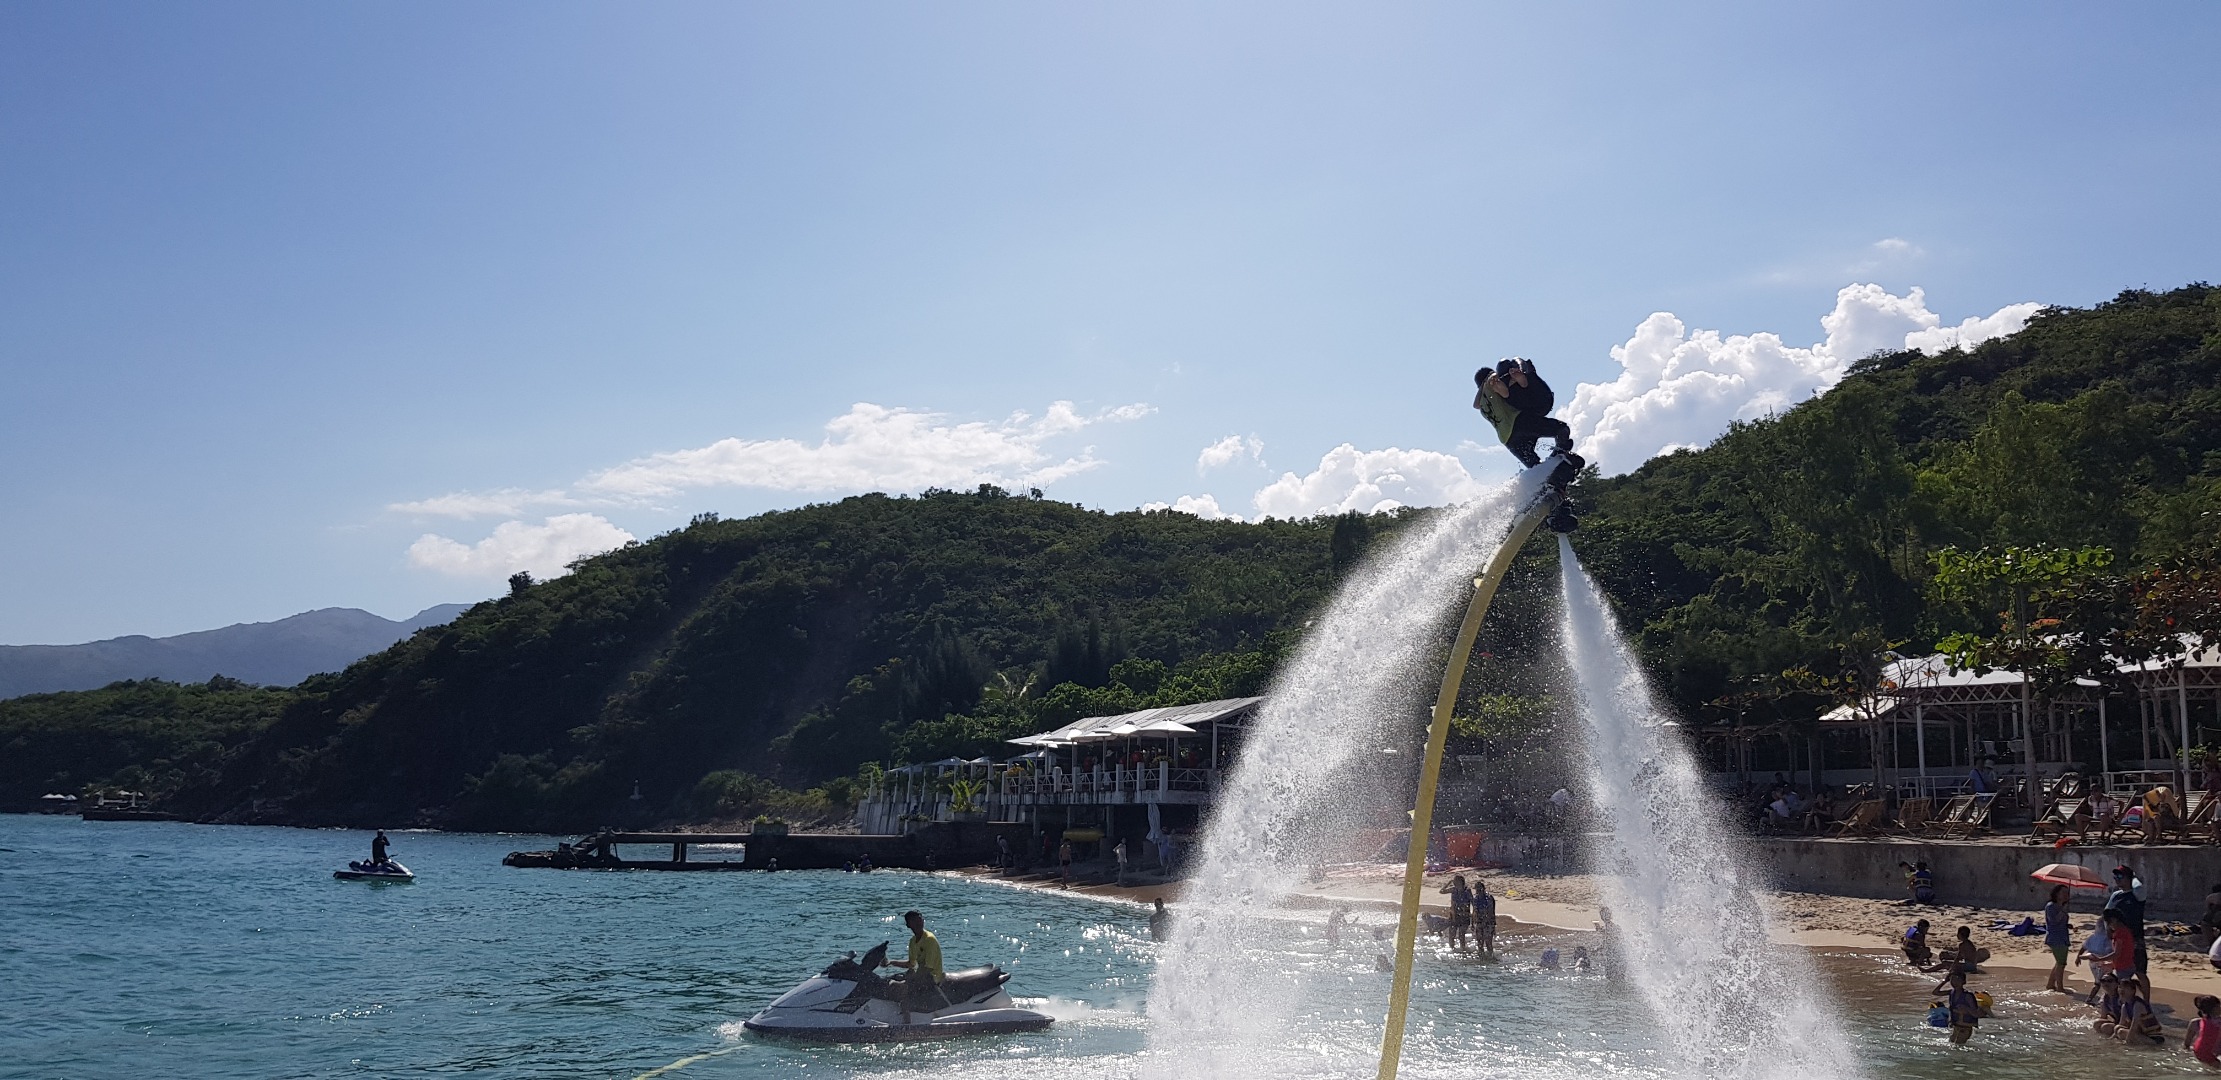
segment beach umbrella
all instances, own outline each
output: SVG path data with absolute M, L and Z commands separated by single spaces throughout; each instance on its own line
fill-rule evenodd
M 2054 884 L 2062 884 L 2080 888 L 2105 889 L 2109 884 L 2098 871 L 2081 865 L 2053 863 L 2045 865 L 2032 873 L 2031 877 L 2036 880 Z

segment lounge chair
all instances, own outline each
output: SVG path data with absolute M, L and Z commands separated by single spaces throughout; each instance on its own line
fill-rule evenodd
M 1834 833 L 1837 837 L 1866 834 L 1875 831 L 1883 813 L 1884 805 L 1880 799 L 1871 799 L 1856 803 Z
M 2160 841 L 2187 843 L 2199 842 L 2192 834 L 2202 831 L 2210 832 L 2215 810 L 2214 801 L 2203 792 L 2187 792 L 2182 797 L 2182 815 L 2180 819 L 2160 829 Z
M 1973 804 L 1962 821 L 1954 831 L 1954 835 L 1969 836 L 1992 831 L 1992 827 L 1990 822 L 1993 805 L 1999 797 L 1998 793 L 1975 795 Z
M 2062 800 L 2051 805 L 2047 813 L 2033 824 L 2028 844 L 2040 844 L 2048 839 L 2064 836 L 2071 831 L 2080 832 L 2087 823 L 2076 820 L 2085 816 L 2087 799 L 2076 797 Z
M 2095 797 L 2087 802 L 2085 820 L 2079 835 L 2084 843 L 2094 842 L 2101 844 L 2110 844 L 2129 803 L 2118 796 L 2107 796 L 2108 807 L 2102 810 L 2098 806 Z
M 1900 803 L 1896 825 L 1899 830 L 1909 833 L 1917 832 L 1925 828 L 1931 816 L 1934 800 L 1929 798 L 1910 798 Z
M 1968 793 L 1952 797 L 1945 805 L 1942 811 L 1928 822 L 1927 831 L 1941 835 L 1949 835 L 1954 829 L 1963 824 L 1977 797 Z

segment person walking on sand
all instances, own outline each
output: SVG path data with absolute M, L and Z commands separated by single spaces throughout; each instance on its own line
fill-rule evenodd
M 1472 926 L 1473 893 L 1461 873 L 1453 877 L 1452 881 L 1437 891 L 1449 894 L 1451 910 L 1449 929 L 1453 949 L 1462 952 L 1467 950 L 1466 941 Z
M 1061 887 L 1068 890 L 1071 884 L 1072 876 L 1072 863 L 1073 855 L 1071 843 L 1066 840 L 1060 842 L 1057 851 L 1057 855 L 1060 867 Z
M 1122 837 L 1113 848 L 1113 853 L 1115 864 L 1115 881 L 1118 886 L 1123 887 L 1127 876 L 1128 852 L 1125 841 Z
M 2071 901 L 2071 887 L 2062 884 L 2054 886 L 2044 908 L 2045 945 L 2054 958 L 2055 964 L 2046 984 L 2046 989 L 2062 993 L 2070 993 L 2064 984 L 2072 941 L 2069 908 Z

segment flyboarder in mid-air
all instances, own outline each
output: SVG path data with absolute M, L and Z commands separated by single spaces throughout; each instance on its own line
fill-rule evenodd
M 1477 393 L 1473 408 L 1484 413 L 1506 448 L 1528 468 L 1541 463 L 1534 446 L 1545 435 L 1555 440 L 1555 452 L 1580 464 L 1572 452 L 1572 434 L 1565 422 L 1547 415 L 1554 404 L 1554 393 L 1535 371 L 1531 361 L 1521 358 L 1502 359 L 1493 370 L 1484 368 L 1476 372 Z

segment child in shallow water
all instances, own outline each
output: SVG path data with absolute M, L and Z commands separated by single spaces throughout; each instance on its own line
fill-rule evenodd
M 2100 999 L 2098 1005 L 2100 1016 L 2093 1024 L 2093 1029 L 2103 1037 L 2112 1037 L 2122 1015 L 2121 983 L 2116 973 L 2108 971 L 2100 977 L 2096 993 Z
M 2146 990 L 2140 981 L 2130 980 L 2123 983 L 2121 1020 L 2115 1027 L 2112 1037 L 2131 1045 L 2150 1044 L 2163 1046 L 2166 1041 Z
M 2185 1046 L 2198 1061 L 2210 1066 L 2221 1066 L 2221 998 L 2209 995 L 2200 995 L 2193 999 L 2198 1015 L 2191 1022 L 2185 1037 Z
M 1965 988 L 1965 971 L 1955 969 L 1948 974 L 1945 981 L 1948 988 L 1945 1004 L 1949 1011 L 1950 1027 L 1950 1042 L 1959 1045 L 1966 1043 L 1974 1032 L 1981 1016 L 1980 1005 L 1974 994 Z

